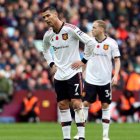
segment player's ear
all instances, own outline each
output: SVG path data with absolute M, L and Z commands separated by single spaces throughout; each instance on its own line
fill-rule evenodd
M 100 28 L 100 31 L 103 32 L 104 32 L 104 30 L 101 26 Z

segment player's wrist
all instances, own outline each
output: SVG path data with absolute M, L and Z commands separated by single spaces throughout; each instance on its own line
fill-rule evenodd
M 82 63 L 86 64 L 88 60 L 87 60 L 84 58 L 82 58 L 81 62 L 84 62 Z
M 115 77 L 119 77 L 117 76 L 120 74 L 116 73 L 114 75 Z

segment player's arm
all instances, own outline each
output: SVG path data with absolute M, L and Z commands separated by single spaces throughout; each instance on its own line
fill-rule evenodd
M 48 65 L 52 68 L 53 73 L 57 72 L 56 71 L 56 67 L 55 64 L 53 60 L 53 58 L 50 51 L 50 45 L 49 41 L 50 37 L 48 36 L 47 31 L 43 38 L 43 53 L 44 57 L 47 61 Z
M 77 39 L 86 45 L 85 46 L 86 49 L 84 53 L 85 53 L 85 59 L 89 60 L 87 59 L 89 59 L 89 55 L 90 57 L 92 53 L 95 46 L 95 45 L 92 38 L 88 35 L 80 30 L 79 28 L 75 26 L 75 29 L 72 30 L 73 35 L 75 39 Z
M 79 40 L 85 44 L 84 52 L 84 56 L 82 60 L 81 61 L 77 61 L 72 64 L 72 68 L 75 69 L 79 69 L 80 67 L 85 65 L 89 59 L 93 52 L 94 47 L 94 43 L 91 37 L 86 34 L 87 33 L 82 32 L 79 28 L 75 26 L 75 29 L 72 31 L 75 38 Z
M 115 70 L 112 80 L 112 85 L 116 85 L 118 81 L 118 77 L 121 65 L 120 56 L 120 54 L 117 43 L 115 41 L 114 45 L 115 43 L 114 48 L 112 51 L 112 53 L 114 60 L 114 70 Z
M 115 57 L 114 60 L 114 64 L 115 70 L 114 75 L 112 79 L 112 84 L 115 85 L 116 85 L 118 81 L 118 77 L 120 69 L 121 64 L 120 59 L 120 57 Z

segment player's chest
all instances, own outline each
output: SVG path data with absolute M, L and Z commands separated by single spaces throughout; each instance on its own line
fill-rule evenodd
M 65 32 L 62 32 L 58 34 L 53 34 L 50 39 L 50 44 L 53 46 L 63 46 L 67 45 L 71 37 L 69 33 Z
M 110 47 L 109 43 L 96 43 L 94 50 L 95 53 L 100 54 L 110 54 L 111 52 L 111 45 Z

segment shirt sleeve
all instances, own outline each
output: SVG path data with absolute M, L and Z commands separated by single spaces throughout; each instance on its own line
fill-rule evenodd
M 112 44 L 112 56 L 113 58 L 118 57 L 120 57 L 120 53 L 118 45 L 116 41 L 114 40 Z
M 43 38 L 43 53 L 44 57 L 47 61 L 47 62 L 49 66 L 51 62 L 54 62 L 50 51 L 50 44 L 49 40 L 50 42 L 50 38 L 47 33 L 46 33 Z
M 87 61 L 89 59 L 93 52 L 95 45 L 92 38 L 88 35 L 80 30 L 79 28 L 75 26 L 75 29 L 73 30 L 73 34 L 75 38 L 79 40 L 85 44 L 84 55 L 84 57 Z

